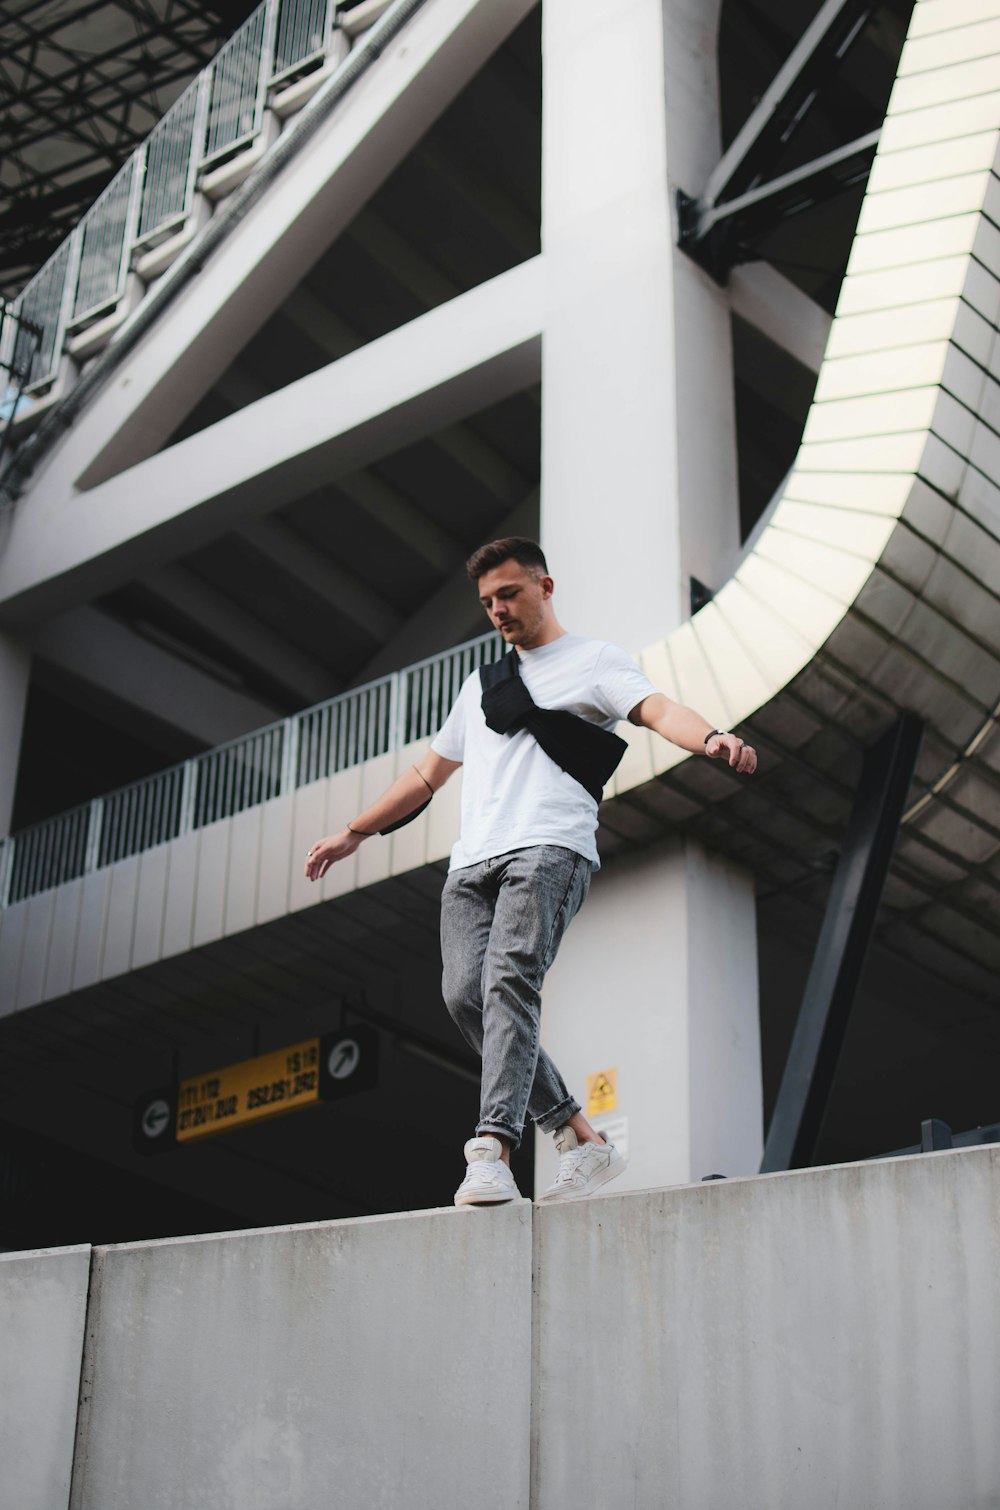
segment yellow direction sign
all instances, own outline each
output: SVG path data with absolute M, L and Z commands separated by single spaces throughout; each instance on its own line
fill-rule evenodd
M 284 1113 L 373 1089 L 378 1080 L 379 1032 L 371 1023 L 347 1023 L 337 1030 L 147 1092 L 134 1104 L 133 1145 L 142 1154 L 158 1153 Z
M 176 1141 L 183 1142 L 257 1121 L 319 1100 L 319 1071 L 320 1041 L 317 1037 L 180 1082 L 177 1089 Z
M 587 1117 L 598 1115 L 617 1109 L 617 1070 L 613 1067 L 587 1076 Z

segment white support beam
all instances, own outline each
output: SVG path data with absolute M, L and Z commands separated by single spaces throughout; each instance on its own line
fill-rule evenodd
M 184 567 L 172 564 L 140 583 L 146 592 L 213 639 L 255 663 L 268 679 L 286 688 L 304 705 L 320 702 L 336 694 L 342 685 L 330 670 L 265 626 L 260 620 L 231 601 Z
M 732 311 L 811 371 L 818 373 L 822 362 L 833 317 L 793 283 L 766 262 L 760 261 L 735 267 L 730 273 L 728 283 Z
M 406 541 L 409 546 L 434 565 L 442 555 L 452 554 L 446 570 L 464 555 L 461 545 L 427 520 L 414 505 L 378 478 L 368 478 L 356 489 L 354 479 L 343 479 L 338 485 L 341 490 Z M 430 303 L 432 287 L 449 299 L 458 293 L 452 285 L 439 282 L 441 275 L 374 212 L 364 211 L 357 219 L 364 226 L 358 243 L 405 286 Z M 432 441 L 504 502 L 511 502 L 527 491 L 529 481 L 466 424 L 457 424 L 435 434 Z M 284 304 L 279 313 L 334 359 L 365 344 L 362 335 L 302 286 Z M 235 393 L 228 372 L 216 387 L 227 396 Z M 247 393 L 238 403 L 242 404 L 261 396 Z M 428 556 L 429 530 L 436 536 Z
M 227 531 L 247 523 L 539 381 L 542 311 L 541 258 L 504 274 L 134 466 L 81 497 L 59 498 L 41 490 L 15 511 L 0 565 L 0 624 L 35 622 L 107 591 Z
M 298 536 L 283 521 L 266 517 L 241 530 L 242 537 L 277 569 L 294 579 L 300 588 L 317 596 L 379 641 L 385 640 L 398 629 L 402 621 L 401 615 L 355 576 L 321 554 L 310 543 Z
M 276 720 L 279 710 L 221 681 L 96 609 L 84 606 L 55 620 L 31 635 L 32 646 L 37 658 L 104 694 L 208 747 L 219 744 Z

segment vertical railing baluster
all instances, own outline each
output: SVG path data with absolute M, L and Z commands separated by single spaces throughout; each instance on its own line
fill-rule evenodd
M 0 841 L 0 908 L 6 908 L 9 904 L 14 865 L 14 860 L 17 841 L 14 837 L 7 837 Z
M 281 771 L 279 781 L 279 795 L 286 795 L 296 789 L 298 784 L 298 769 L 300 738 L 300 716 L 295 716 L 285 719 L 281 727 L 282 735 L 282 750 Z
M 100 846 L 104 815 L 104 801 L 98 797 L 89 803 L 86 842 L 84 858 L 84 873 L 88 874 L 98 868 Z
M 189 759 L 183 764 L 178 831 L 178 836 L 190 833 L 194 827 L 197 770 L 195 759 Z

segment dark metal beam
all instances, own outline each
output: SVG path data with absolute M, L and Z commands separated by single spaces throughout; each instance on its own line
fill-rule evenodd
M 922 720 L 906 712 L 866 755 L 862 775 L 833 883 L 768 1134 L 760 1172 L 764 1173 L 808 1166 L 812 1162 L 863 965 L 868 950 L 923 729 Z
M 678 208 L 681 246 L 690 251 L 715 277 L 723 278 L 734 264 L 745 259 L 745 244 L 749 238 L 867 178 L 881 134 L 879 128 L 785 174 L 757 186 L 734 199 L 710 208 L 678 191 Z M 727 234 L 738 225 L 739 237 Z
M 875 9 L 873 0 L 825 0 L 724 155 L 698 198 L 679 193 L 680 231 L 679 244 L 721 283 L 738 257 L 741 216 L 733 205 L 756 206 L 758 221 L 762 207 L 775 206 L 777 191 L 763 182 L 827 84 L 833 80 L 843 59 L 864 28 Z M 831 184 L 829 174 L 836 152 L 801 170 L 803 183 L 811 178 Z M 849 157 L 858 144 L 853 143 L 845 150 Z M 773 180 L 785 190 L 784 179 Z

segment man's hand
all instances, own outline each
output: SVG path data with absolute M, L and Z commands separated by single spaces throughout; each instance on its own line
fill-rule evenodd
M 647 697 L 629 712 L 629 722 L 652 730 L 666 740 L 692 753 L 704 752 L 711 758 L 726 758 L 731 768 L 742 774 L 752 774 L 758 765 L 756 751 L 733 733 L 713 731 L 705 719 L 691 708 L 673 702 L 660 692 Z
M 731 733 L 716 733 L 709 738 L 705 746 L 706 754 L 711 758 L 728 758 L 729 765 L 739 773 L 752 774 L 757 767 L 757 755 L 755 749 L 747 744 L 738 736 Z
M 345 827 L 340 832 L 322 839 L 312 845 L 306 857 L 304 873 L 307 879 L 314 881 L 322 878 L 333 864 L 354 854 L 361 845 L 363 837 Z

